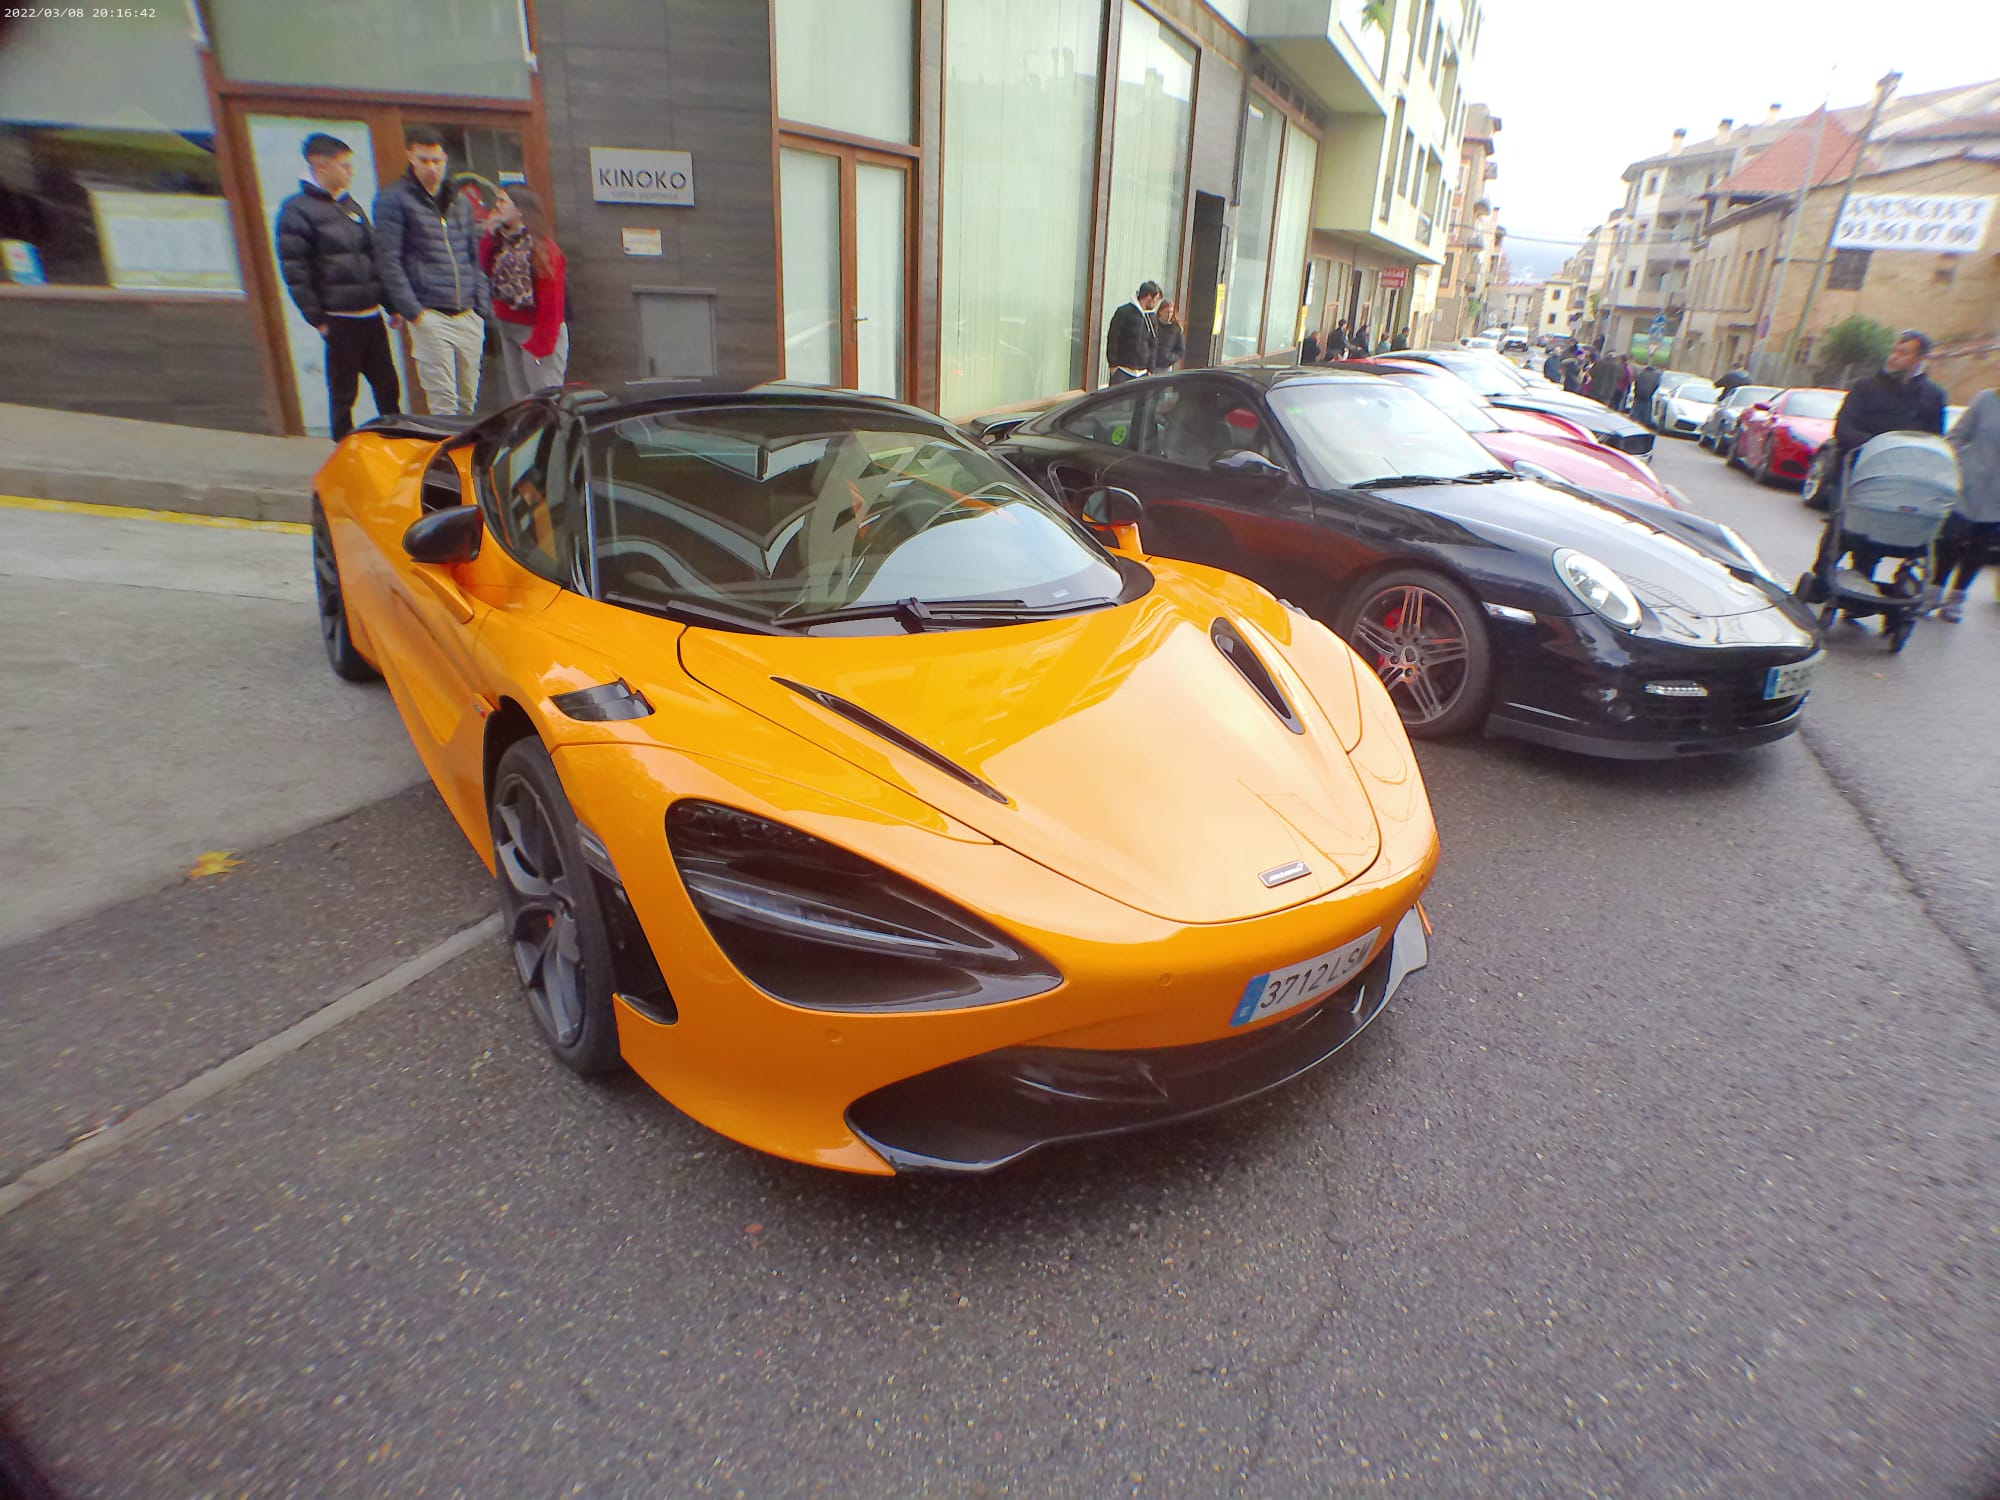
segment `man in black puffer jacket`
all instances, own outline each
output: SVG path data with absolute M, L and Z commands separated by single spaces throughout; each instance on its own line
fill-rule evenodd
M 281 207 L 276 228 L 277 256 L 286 286 L 301 315 L 324 339 L 331 433 L 336 443 L 353 428 L 352 411 L 361 375 L 367 377 L 379 415 L 399 414 L 400 383 L 382 320 L 382 300 L 371 227 L 365 213 L 347 192 L 354 172 L 350 147 L 336 137 L 315 132 L 302 145 L 309 175 Z
M 1828 509 L 1843 474 L 1847 457 L 1872 438 L 1892 431 L 1911 431 L 1929 434 L 1942 434 L 1945 391 L 1922 372 L 1932 341 L 1919 330 L 1906 330 L 1900 334 L 1880 370 L 1858 379 L 1850 386 L 1837 415 L 1834 433 L 1834 451 L 1825 462 L 1820 486 L 1804 503 L 1816 509 Z

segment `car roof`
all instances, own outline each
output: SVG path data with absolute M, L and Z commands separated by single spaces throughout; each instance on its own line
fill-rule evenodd
M 577 413 L 593 429 L 638 416 L 676 410 L 728 406 L 821 406 L 831 410 L 862 410 L 943 427 L 952 425 L 934 412 L 885 397 L 850 390 L 801 382 L 771 381 L 753 383 L 709 377 L 662 377 L 630 381 L 609 389 L 571 385 L 553 392 L 558 407 Z

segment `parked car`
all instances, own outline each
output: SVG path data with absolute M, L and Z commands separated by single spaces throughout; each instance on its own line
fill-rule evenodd
M 1791 388 L 1765 401 L 1752 403 L 1738 421 L 1736 437 L 1728 462 L 1748 469 L 1757 482 L 1764 485 L 1776 479 L 1804 483 L 1820 447 L 1830 444 L 1834 423 L 1846 392 L 1823 388 Z
M 1691 372 L 1675 370 L 1664 370 L 1659 372 L 1648 410 L 1642 412 L 1633 410 L 1634 417 L 1659 430 L 1664 419 L 1666 399 L 1682 385 L 1705 378 Z
M 1421 896 L 1438 855 L 1434 825 L 1408 739 L 1378 678 L 1329 632 L 1240 578 L 1139 554 L 1132 496 L 1098 496 L 1099 536 L 933 413 L 852 393 L 697 383 L 525 400 L 468 429 L 422 417 L 376 420 L 342 441 L 316 479 L 311 534 L 323 641 L 339 676 L 381 675 L 438 790 L 497 881 L 504 935 L 539 1029 L 557 1061 L 582 1074 L 629 1068 L 695 1119 L 754 1148 L 814 1165 L 863 1173 L 986 1171 L 1046 1144 L 1177 1120 L 1280 1085 L 1354 1039 L 1426 956 Z
M 1563 417 L 1584 428 L 1600 442 L 1638 456 L 1651 454 L 1655 435 L 1641 424 L 1582 395 L 1566 392 L 1545 382 L 1530 381 L 1522 371 L 1498 356 L 1470 351 L 1432 350 L 1403 352 L 1388 357 L 1422 363 L 1451 371 L 1496 405 L 1544 412 Z
M 1511 327 L 1505 333 L 1500 341 L 1499 349 L 1502 354 L 1526 353 L 1530 347 L 1528 330 L 1521 327 Z
M 1659 432 L 1675 436 L 1696 436 L 1716 405 L 1722 393 L 1715 385 L 1702 378 L 1680 382 L 1672 392 L 1663 396 L 1656 393 L 1653 400 L 1654 425 Z
M 1431 403 L 1392 380 L 1332 369 L 1240 367 L 1155 377 L 1068 401 L 1018 426 L 996 449 L 1074 508 L 1105 485 L 1139 495 L 1146 550 L 1239 572 L 1333 626 L 1378 674 L 1414 737 L 1442 737 L 1480 728 L 1597 755 L 1643 758 L 1740 749 L 1783 737 L 1798 726 L 1817 661 L 1813 618 L 1731 530 L 1664 505 L 1599 497 L 1515 476 Z
M 1416 390 L 1515 473 L 1573 486 L 1594 494 L 1680 508 L 1681 500 L 1643 461 L 1601 444 L 1579 430 L 1565 433 L 1554 427 L 1561 420 L 1536 413 L 1511 413 L 1496 407 L 1461 382 L 1443 373 L 1400 361 L 1350 361 L 1341 368 L 1379 374 Z M 1536 431 L 1537 424 L 1551 424 Z
M 1484 335 L 1479 335 L 1461 340 L 1461 344 L 1465 349 L 1481 352 L 1497 352 L 1499 347 L 1499 341 L 1495 338 Z
M 1767 402 L 1779 393 L 1781 388 L 1755 385 L 1737 386 L 1727 392 L 1715 403 L 1698 434 L 1698 443 L 1727 458 L 1733 448 L 1738 421 L 1751 405 L 1760 401 Z

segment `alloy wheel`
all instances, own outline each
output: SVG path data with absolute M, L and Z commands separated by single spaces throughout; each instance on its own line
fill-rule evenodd
M 1420 727 L 1438 722 L 1451 712 L 1467 688 L 1471 655 L 1466 626 L 1446 598 L 1419 584 L 1399 584 L 1376 593 L 1361 606 L 1352 631 L 1352 644 L 1378 674 L 1407 726 Z
M 558 1047 L 573 1047 L 585 1025 L 585 970 L 576 909 L 575 886 L 585 873 L 568 869 L 550 809 L 536 789 L 520 776 L 510 776 L 495 790 L 495 862 L 501 876 L 509 942 L 535 1018 Z
M 323 520 L 317 520 L 312 529 L 312 555 L 320 630 L 322 641 L 330 659 L 338 665 L 347 630 L 340 580 L 329 533 Z

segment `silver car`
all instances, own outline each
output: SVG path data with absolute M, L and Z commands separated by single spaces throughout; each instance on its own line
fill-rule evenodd
M 1754 403 L 1770 401 L 1782 388 L 1758 385 L 1742 385 L 1732 389 L 1716 402 L 1699 429 L 1698 442 L 1726 458 L 1733 449 L 1737 427 L 1742 417 Z
M 1706 380 L 1697 378 L 1678 384 L 1671 393 L 1663 397 L 1655 395 L 1656 429 L 1664 434 L 1695 437 L 1721 397 L 1720 389 Z

